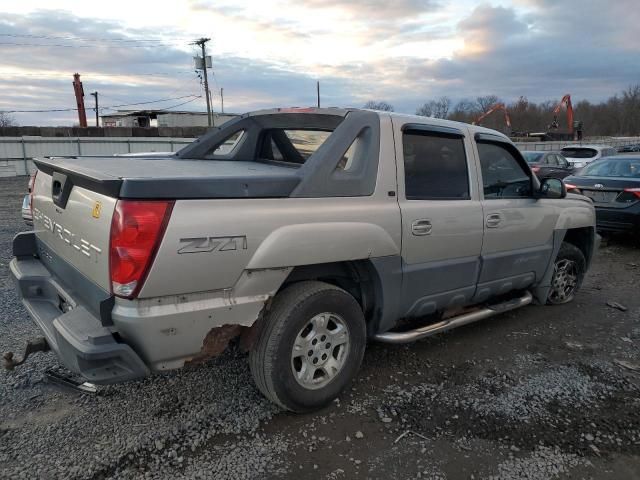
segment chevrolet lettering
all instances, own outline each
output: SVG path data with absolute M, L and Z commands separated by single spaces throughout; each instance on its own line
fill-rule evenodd
M 73 248 L 77 251 L 96 262 L 98 262 L 98 255 L 102 254 L 102 249 L 92 244 L 88 241 L 78 236 L 40 211 L 38 208 L 33 208 L 33 219 L 34 223 L 39 223 L 47 230 L 56 236 L 64 242 L 64 244 Z

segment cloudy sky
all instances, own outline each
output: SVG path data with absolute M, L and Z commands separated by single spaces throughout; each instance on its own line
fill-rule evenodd
M 477 2 L 466 0 L 175 0 L 168 2 L 141 0 L 80 1 L 75 0 L 0 0 L 0 111 L 68 109 L 76 106 L 71 85 L 73 72 L 81 73 L 88 107 L 94 104 L 89 92 L 98 91 L 102 107 L 168 99 L 164 101 L 120 108 L 145 107 L 204 110 L 201 83 L 193 69 L 194 39 L 203 36 L 212 38 L 209 44 L 213 62 L 214 109 L 220 110 L 219 88 L 224 87 L 225 111 L 239 112 L 274 106 L 303 106 L 315 104 L 315 80 L 321 83 L 323 106 L 362 106 L 368 99 L 386 100 L 398 111 L 413 113 L 419 104 L 445 94 L 455 100 L 494 93 L 508 102 L 523 95 L 534 101 L 557 99 L 569 91 L 574 99 L 601 100 L 640 80 L 640 11 L 635 0 L 508 0 Z M 11 114 L 22 125 L 70 125 L 76 121 L 75 111 Z M 86 111 L 91 125 L 93 110 Z

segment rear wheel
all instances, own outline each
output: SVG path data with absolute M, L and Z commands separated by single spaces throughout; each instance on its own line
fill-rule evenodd
M 297 412 L 313 411 L 326 405 L 338 396 L 356 374 L 362 361 L 366 343 L 366 331 L 363 313 L 357 301 L 347 292 L 330 284 L 314 281 L 304 281 L 288 287 L 276 296 L 255 348 L 250 352 L 250 366 L 256 385 L 265 396 L 285 409 Z
M 554 263 L 554 272 L 551 281 L 551 287 L 547 299 L 547 303 L 557 305 L 571 302 L 574 298 L 583 281 L 586 271 L 586 261 L 584 256 L 580 249 L 569 243 L 563 242 Z

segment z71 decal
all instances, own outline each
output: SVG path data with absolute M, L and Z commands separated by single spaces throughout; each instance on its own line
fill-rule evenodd
M 210 252 L 218 252 L 244 250 L 247 250 L 247 240 L 246 236 L 229 236 L 227 237 L 208 237 L 184 238 L 179 240 L 179 247 L 177 251 L 178 254 Z

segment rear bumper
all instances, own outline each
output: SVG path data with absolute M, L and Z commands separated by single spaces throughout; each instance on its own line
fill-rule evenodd
M 59 358 L 69 369 L 98 384 L 116 383 L 142 377 L 152 372 L 179 368 L 189 361 L 209 356 L 207 346 L 219 336 L 227 335 L 224 326 L 250 327 L 259 317 L 267 301 L 273 296 L 290 272 L 291 268 L 256 270 L 244 273 L 232 289 L 131 300 L 116 298 L 104 299 L 101 293 L 90 287 L 90 280 L 80 274 L 71 265 L 63 263 L 51 249 L 43 249 L 33 232 L 18 234 L 14 242 L 14 258 L 11 262 L 10 269 L 23 303 Z
M 640 203 L 628 208 L 609 208 L 596 206 L 596 218 L 597 228 L 599 231 L 614 232 L 640 232 Z
M 141 359 L 129 345 L 118 342 L 109 328 L 103 326 L 100 320 L 69 294 L 58 279 L 49 272 L 40 259 L 32 255 L 24 255 L 29 243 L 36 242 L 27 238 L 34 233 L 26 233 L 22 239 L 22 246 L 14 247 L 14 254 L 17 250 L 22 254 L 10 261 L 10 271 L 23 304 L 36 324 L 42 331 L 52 349 L 67 368 L 96 384 L 118 383 L 143 377 L 148 374 L 149 370 Z

